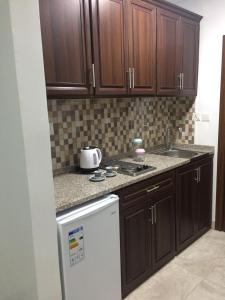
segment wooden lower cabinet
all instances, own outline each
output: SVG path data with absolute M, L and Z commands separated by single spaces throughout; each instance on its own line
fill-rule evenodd
M 122 288 L 123 298 L 149 277 L 153 273 L 174 257 L 175 251 L 175 187 L 175 172 L 170 172 L 165 174 L 146 180 L 119 191 L 118 194 L 120 198 L 120 221 L 121 243 Z
M 149 225 L 148 214 L 148 209 L 146 205 L 145 197 L 139 198 L 128 208 L 121 214 L 120 222 L 121 230 L 121 235 L 122 265 L 122 282 L 123 296 L 125 296 L 132 290 L 144 281 L 152 272 L 152 258 L 151 254 L 152 244 L 152 231 Z
M 195 164 L 189 164 L 177 170 L 177 179 L 176 183 L 177 187 L 176 203 L 177 221 L 177 251 L 181 250 L 188 246 L 194 239 L 195 231 L 195 219 L 196 205 L 195 198 L 196 196 L 197 172 Z
M 120 230 L 121 252 L 122 294 L 125 297 L 149 277 L 173 258 L 177 252 L 178 253 L 184 249 L 208 230 L 211 226 L 212 198 L 212 184 L 213 156 L 206 156 L 194 160 L 190 163 L 175 170 L 148 179 L 119 190 L 117 193 L 120 198 Z
M 171 192 L 165 191 L 164 194 L 157 195 L 157 199 L 153 207 L 154 211 L 154 216 L 155 220 L 153 228 L 153 235 L 152 233 L 153 239 L 153 271 L 156 271 L 164 265 L 174 257 L 175 253 L 175 207 L 174 194 L 171 189 Z
M 176 206 L 177 226 L 176 230 L 177 236 L 177 251 L 180 252 L 208 230 L 210 229 L 211 225 L 212 201 L 212 181 L 213 161 L 213 157 L 208 157 L 196 161 L 178 169 L 177 172 L 177 178 L 176 183 L 177 187 L 176 202 Z
M 197 236 L 204 234 L 207 230 L 211 228 L 212 210 L 212 197 L 213 175 L 213 159 L 212 157 L 207 159 L 202 160 L 198 163 L 199 175 L 199 181 L 197 186 L 196 199 L 196 206 L 197 204 L 196 212 L 197 216 L 196 217 L 196 232 Z

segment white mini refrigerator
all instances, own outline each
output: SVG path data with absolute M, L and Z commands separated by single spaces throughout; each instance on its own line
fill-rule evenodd
M 63 296 L 63 300 L 121 300 L 121 283 L 120 260 L 119 212 L 119 208 L 118 197 L 115 195 L 109 195 L 102 198 L 96 200 L 96 201 L 57 218 L 59 249 L 61 273 L 61 277 Z

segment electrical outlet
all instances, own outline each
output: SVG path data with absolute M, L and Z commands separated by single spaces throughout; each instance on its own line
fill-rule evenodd
M 209 114 L 204 113 L 204 114 L 201 115 L 201 121 L 204 122 L 210 122 L 210 118 Z

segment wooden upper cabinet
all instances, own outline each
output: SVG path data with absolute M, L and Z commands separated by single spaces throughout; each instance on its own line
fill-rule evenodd
M 94 61 L 96 85 L 96 90 L 95 88 L 96 95 L 123 95 L 127 94 L 127 78 L 126 74 L 127 68 L 127 46 L 125 40 L 125 30 L 124 1 L 120 0 L 92 0 L 91 3 L 93 32 L 93 45 Z
M 86 95 L 91 93 L 92 91 L 90 84 L 91 58 L 91 49 L 90 30 L 89 15 L 88 0 L 69 0 L 65 1 L 57 0 L 39 0 L 41 26 L 43 50 L 47 93 L 50 96 Z
M 182 17 L 180 23 L 180 36 L 181 58 L 181 69 L 182 77 L 182 89 L 181 93 L 184 95 L 193 95 L 193 96 L 197 95 L 198 68 L 199 42 L 199 22 L 193 21 L 187 18 Z
M 144 94 L 148 94 L 148 95 L 156 93 L 156 7 L 146 2 L 138 0 L 127 0 L 127 9 L 128 25 L 127 27 L 129 43 L 129 88 L 131 94 L 136 94 L 140 95 Z
M 74 97 L 94 95 L 98 96 L 163 95 L 167 96 L 192 95 L 197 95 L 198 56 L 199 46 L 199 26 L 200 16 L 182 10 L 162 1 L 130 0 L 39 0 L 43 51 L 47 91 L 48 97 Z
M 179 66 L 180 62 L 179 55 L 179 20 L 180 16 L 169 11 L 162 9 L 158 9 L 157 12 L 157 95 L 177 95 L 179 91 Z

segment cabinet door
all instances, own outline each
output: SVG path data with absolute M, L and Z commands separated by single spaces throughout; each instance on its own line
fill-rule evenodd
M 95 91 L 96 95 L 122 95 L 127 94 L 127 79 L 126 74 L 127 68 L 127 44 L 125 41 L 125 34 L 124 30 L 125 26 L 124 13 L 124 2 L 121 0 L 91 0 L 92 8 L 93 41 L 94 61 L 95 69 L 96 87 Z
M 196 208 L 195 196 L 196 197 L 197 171 L 195 169 L 195 165 L 191 164 L 179 169 L 177 172 L 177 195 L 176 199 L 177 219 L 177 250 L 179 251 L 187 247 L 195 238 L 195 230 Z
M 179 95 L 179 77 L 180 69 L 179 62 L 180 64 L 179 53 L 179 20 L 179 16 L 169 11 L 161 9 L 158 9 L 157 12 L 157 95 Z
M 209 230 L 211 226 L 212 206 L 212 184 L 213 174 L 212 176 L 213 168 L 213 160 L 214 159 L 211 158 L 200 161 L 197 167 L 199 168 L 199 181 L 197 187 L 196 199 L 197 207 L 197 223 L 196 221 L 197 229 L 197 234 L 200 235 L 204 233 L 208 230 Z
M 167 262 L 173 258 L 175 254 L 175 198 L 173 192 L 173 190 L 171 191 L 166 190 L 165 192 L 156 194 L 156 198 L 155 203 L 153 207 L 154 211 L 154 215 L 153 238 L 153 266 L 154 272 L 161 267 Z
M 67 96 L 86 95 L 92 92 L 90 85 L 91 59 L 91 46 L 90 35 L 89 12 L 88 0 L 69 0 L 65 1 L 57 0 L 39 0 L 42 38 L 44 61 L 47 92 L 49 96 Z
M 181 54 L 181 67 L 183 76 L 182 81 L 183 81 L 182 86 L 182 95 L 192 95 L 197 96 L 198 67 L 199 57 L 199 23 L 183 17 L 182 16 L 180 24 L 180 32 Z
M 129 65 L 131 73 L 130 89 L 130 93 L 139 95 L 144 94 L 155 94 L 156 90 L 156 7 L 155 7 L 148 3 L 140 0 L 128 0 L 127 3 L 128 27 L 127 26 L 129 41 Z
M 121 212 L 120 220 L 121 240 L 121 253 L 122 275 L 122 292 L 124 297 L 135 288 L 140 284 L 149 276 L 152 271 L 151 252 L 151 222 L 149 213 L 146 204 L 146 196 L 140 196 L 142 197 L 137 197 L 135 202 L 128 208 Z

